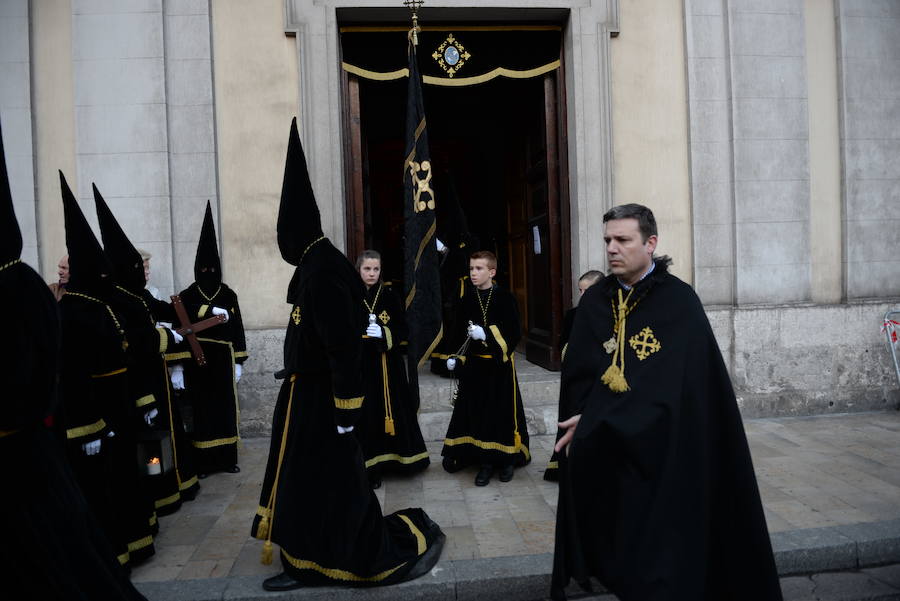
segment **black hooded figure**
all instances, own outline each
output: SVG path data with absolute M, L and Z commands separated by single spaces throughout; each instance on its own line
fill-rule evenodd
M 106 256 L 112 264 L 115 289 L 110 298 L 110 305 L 115 313 L 122 317 L 129 346 L 127 350 L 129 397 L 134 403 L 135 410 L 145 417 L 142 437 L 159 440 L 163 432 L 166 436 L 162 443 L 172 445 L 174 466 L 169 470 L 157 475 L 146 475 L 145 483 L 158 515 L 166 515 L 174 512 L 181 506 L 182 498 L 193 499 L 199 487 L 198 480 L 192 461 L 193 450 L 185 434 L 180 410 L 171 393 L 168 374 L 163 353 L 176 343 L 172 330 L 156 326 L 156 321 L 151 311 L 152 296 L 146 291 L 142 257 L 129 240 L 99 191 L 94 184 L 93 189 L 97 215 Z M 151 431 L 151 423 L 160 434 Z
M 264 540 L 263 563 L 271 562 L 272 543 L 278 543 L 284 572 L 263 582 L 266 590 L 283 590 L 316 585 L 378 586 L 409 580 L 427 573 L 438 560 L 445 536 L 422 509 L 405 509 L 384 517 L 374 492 L 370 489 L 360 445 L 351 432 L 364 403 L 361 334 L 366 328 L 366 317 L 359 309 L 363 302 L 363 285 L 352 263 L 324 236 L 295 121 L 291 125 L 277 230 L 282 258 L 297 267 L 288 289 L 289 313 L 284 352 L 283 384 L 274 410 L 271 444 L 259 506 L 251 530 L 252 536 Z
M 0 478 L 8 487 L 0 497 L 0 530 L 3 534 L 3 543 L 0 547 L 0 578 L 6 591 L 15 591 L 16 598 L 26 600 L 88 600 L 97 599 L 136 600 L 145 599 L 132 586 L 99 525 L 90 510 L 66 460 L 63 448 L 43 420 L 53 412 L 57 403 L 57 371 L 59 367 L 59 322 L 56 301 L 39 275 L 20 260 L 22 239 L 13 208 L 0 133 L 0 311 L 12 317 L 5 326 L 5 343 L 0 350 L 0 361 L 16 376 L 9 379 L 0 403 Z
M 137 429 L 144 421 L 129 392 L 126 323 L 112 308 L 114 290 L 111 266 L 85 218 L 61 171 L 60 179 L 70 266 L 70 277 L 67 293 L 59 302 L 62 330 L 62 352 L 61 389 L 69 459 L 91 508 L 100 521 L 122 565 L 145 559 L 154 553 L 153 532 L 158 527 L 152 501 L 142 482 L 137 463 Z
M 243 362 L 249 357 L 246 349 L 245 336 L 237 294 L 221 280 L 221 267 L 211 207 L 208 201 L 194 264 L 195 282 L 179 294 L 190 321 L 195 322 L 212 317 L 223 309 L 227 311 L 228 321 L 198 333 L 207 364 L 201 367 L 195 362 L 187 348 L 187 343 L 183 341 L 178 352 L 166 354 L 167 360 L 178 362 L 174 368 L 176 374 L 183 369 L 184 399 L 191 404 L 193 412 L 193 429 L 190 436 L 194 452 L 195 468 L 201 476 L 214 472 L 238 473 L 239 409 L 236 383 L 240 378 Z M 177 374 L 172 380 L 177 389 L 180 385 Z

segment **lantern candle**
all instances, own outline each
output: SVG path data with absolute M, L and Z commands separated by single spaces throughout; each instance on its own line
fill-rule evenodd
M 161 468 L 160 459 L 157 457 L 151 457 L 146 467 L 148 475 L 157 475 L 161 473 Z

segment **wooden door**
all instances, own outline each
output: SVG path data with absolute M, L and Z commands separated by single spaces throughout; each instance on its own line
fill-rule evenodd
M 526 218 L 525 247 L 528 294 L 526 356 L 529 361 L 549 369 L 559 369 L 560 359 L 558 346 L 564 303 L 564 288 L 562 263 L 563 243 L 560 222 L 560 178 L 557 73 L 549 73 L 544 78 L 544 100 L 542 113 L 530 124 L 526 146 L 526 189 L 525 208 Z

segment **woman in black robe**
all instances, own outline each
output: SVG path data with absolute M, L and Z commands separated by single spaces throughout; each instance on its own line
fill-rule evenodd
M 417 412 L 410 401 L 405 359 L 402 351 L 406 343 L 407 331 L 402 303 L 388 284 L 381 281 L 381 257 L 377 251 L 367 250 L 358 257 L 356 265 L 366 289 L 362 307 L 367 325 L 363 338 L 363 363 L 366 391 L 361 420 L 355 430 L 362 447 L 370 482 L 373 488 L 380 487 L 382 473 L 410 474 L 426 469 L 430 461 L 417 419 Z

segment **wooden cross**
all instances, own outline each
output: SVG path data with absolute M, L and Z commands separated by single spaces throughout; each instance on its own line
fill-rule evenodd
M 191 353 L 198 365 L 202 367 L 206 365 L 206 360 L 200 344 L 196 337 L 196 333 L 217 325 L 225 321 L 225 316 L 221 315 L 217 315 L 195 323 L 191 323 L 183 304 L 179 295 L 172 295 L 171 298 L 172 305 L 181 326 L 176 331 L 181 335 L 187 339 L 191 349 Z

